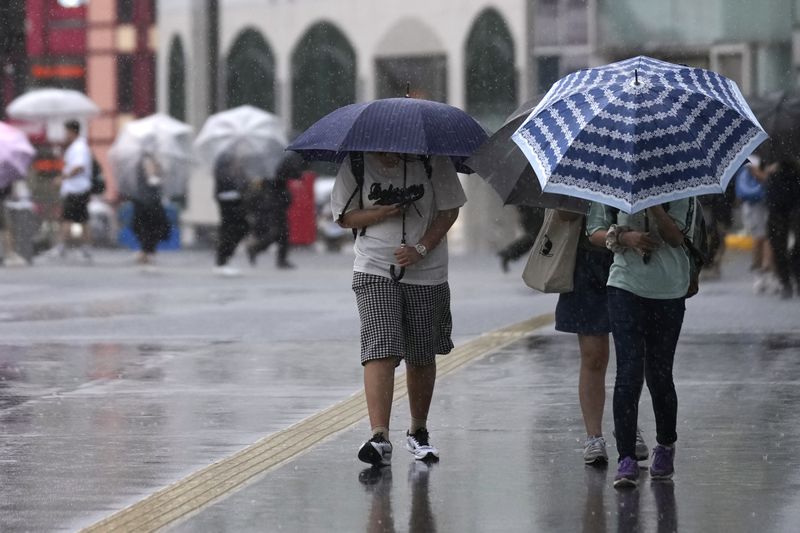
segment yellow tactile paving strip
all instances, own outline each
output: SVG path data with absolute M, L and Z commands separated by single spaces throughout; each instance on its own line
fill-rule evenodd
M 286 429 L 268 436 L 232 456 L 210 465 L 83 530 L 85 532 L 144 532 L 155 531 L 197 510 L 240 486 L 253 478 L 294 458 L 324 439 L 358 422 L 368 415 L 364 395 L 361 392 Z M 436 374 L 441 377 L 472 361 L 506 346 L 537 329 L 552 323 L 553 314 L 545 314 L 483 335 L 456 348 L 447 356 L 440 358 Z M 402 373 L 395 381 L 395 402 L 403 398 L 407 393 Z

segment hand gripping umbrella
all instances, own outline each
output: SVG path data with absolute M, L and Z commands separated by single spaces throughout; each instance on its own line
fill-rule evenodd
M 734 82 L 716 73 L 640 56 L 604 66 L 575 72 L 556 82 L 512 138 L 529 160 L 544 191 L 573 196 L 609 205 L 630 213 L 670 201 L 704 194 L 723 193 L 728 183 L 747 157 L 767 136 Z
M 287 149 L 301 153 L 306 159 L 339 162 L 350 152 L 385 152 L 424 156 L 438 155 L 450 157 L 458 171 L 470 174 L 473 170 L 463 162 L 488 138 L 485 131 L 472 117 L 458 108 L 442 103 L 405 97 L 384 99 L 348 105 L 333 111 L 315 123 L 292 142 Z M 405 271 L 401 267 L 399 275 L 392 277 L 399 281 Z M 403 217 L 403 234 L 405 232 L 405 212 Z M 405 245 L 405 233 L 401 240 L 401 245 Z M 404 156 L 404 178 L 406 161 Z

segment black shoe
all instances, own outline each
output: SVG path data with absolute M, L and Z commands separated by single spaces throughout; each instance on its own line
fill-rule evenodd
M 388 441 L 380 433 L 374 435 L 371 439 L 365 442 L 358 450 L 358 459 L 375 467 L 386 466 L 390 465 L 392 454 L 392 444 Z
M 278 269 L 292 269 L 296 268 L 295 265 L 285 260 L 283 261 L 278 261 L 277 265 L 276 265 Z
M 501 265 L 501 269 L 504 273 L 508 273 L 509 271 L 509 266 L 510 258 L 502 254 L 498 254 L 500 258 Z

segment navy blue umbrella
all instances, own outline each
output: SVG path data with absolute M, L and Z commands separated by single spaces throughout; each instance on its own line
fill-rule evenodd
M 473 171 L 463 163 L 487 138 L 486 132 L 472 117 L 460 109 L 446 104 L 414 98 L 390 98 L 348 105 L 334 111 L 317 121 L 290 144 L 287 149 L 301 153 L 307 160 L 340 162 L 347 152 L 385 152 L 424 155 L 450 156 L 458 171 L 468 173 Z

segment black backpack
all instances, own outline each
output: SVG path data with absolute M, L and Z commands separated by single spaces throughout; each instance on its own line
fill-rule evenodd
M 687 291 L 686 298 L 690 298 L 699 292 L 699 279 L 700 273 L 704 265 L 708 264 L 710 251 L 707 226 L 703 213 L 702 206 L 697 198 L 693 198 L 690 206 L 690 210 L 692 223 L 691 227 L 687 228 L 685 234 L 683 247 L 689 257 L 690 267 L 690 276 L 689 287 Z M 668 211 L 669 204 L 665 204 L 665 210 Z M 690 231 L 691 233 L 691 239 L 688 237 Z
M 92 157 L 91 182 L 90 193 L 96 195 L 102 194 L 106 191 L 106 186 L 102 168 L 96 158 Z

